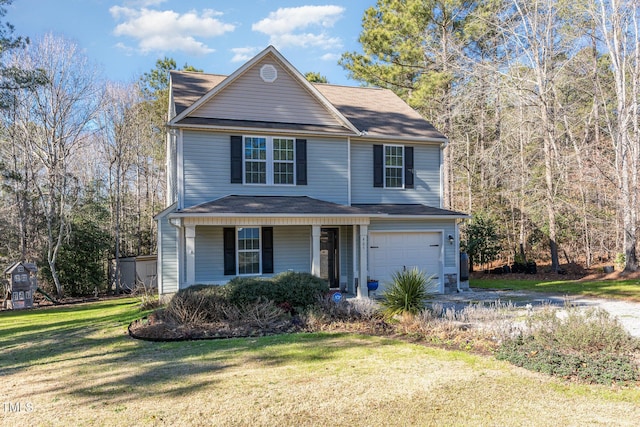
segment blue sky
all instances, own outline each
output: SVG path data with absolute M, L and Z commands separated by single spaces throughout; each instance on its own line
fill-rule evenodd
M 175 59 L 179 67 L 187 63 L 210 73 L 230 74 L 258 52 L 272 43 L 300 72 L 314 71 L 326 76 L 331 84 L 359 85 L 348 79 L 347 72 L 336 63 L 342 52 L 360 50 L 357 40 L 361 30 L 362 17 L 366 9 L 375 5 L 375 0 L 293 1 L 283 0 L 23 0 L 13 0 L 4 19 L 15 26 L 15 34 L 29 36 L 33 42 L 49 32 L 72 40 L 84 51 L 91 61 L 103 68 L 105 77 L 115 81 L 132 81 L 153 68 L 157 59 L 167 56 Z

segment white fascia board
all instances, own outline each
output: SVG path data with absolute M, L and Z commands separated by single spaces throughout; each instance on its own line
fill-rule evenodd
M 387 136 L 383 136 L 377 135 L 373 136 L 359 135 L 361 136 L 351 138 L 356 142 L 386 142 L 393 141 L 398 142 L 421 143 L 425 143 L 438 145 L 442 145 L 443 148 L 448 145 L 448 139 L 446 138 L 411 137 Z
M 232 132 L 237 132 L 245 134 L 249 133 L 256 134 L 256 133 L 269 135 L 273 134 L 302 135 L 325 137 L 334 137 L 338 138 L 343 137 L 353 137 L 354 133 L 350 132 L 338 133 L 324 133 L 316 131 L 294 130 L 287 128 L 251 128 L 227 126 L 204 125 L 188 124 L 175 124 L 168 126 L 173 129 L 213 130 L 223 132 L 227 131 Z
M 174 212 L 169 215 L 169 218 L 205 218 L 209 217 L 214 218 L 341 218 L 352 219 L 388 218 L 388 214 L 373 214 L 369 215 L 355 214 L 253 214 L 231 213 L 218 214 L 204 213 L 188 213 Z
M 157 221 L 176 209 L 178 203 L 174 202 L 173 204 L 167 207 L 153 217 L 153 219 Z

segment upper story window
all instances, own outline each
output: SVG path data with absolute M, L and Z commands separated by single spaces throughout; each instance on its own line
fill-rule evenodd
M 267 155 L 266 138 L 260 137 L 245 137 L 244 146 L 245 183 L 260 184 L 267 184 Z
M 244 184 L 294 185 L 295 169 L 295 140 L 291 138 L 275 137 L 262 137 L 244 136 L 244 150 L 243 154 L 244 158 Z
M 389 144 L 387 145 L 376 145 L 373 145 L 373 187 L 403 189 L 414 189 L 414 147 L 410 146 Z
M 404 162 L 404 147 L 400 145 L 384 145 L 385 163 L 385 167 L 384 171 L 385 179 L 385 188 L 403 188 Z
M 285 137 L 249 136 L 231 135 L 230 140 L 230 183 L 235 184 L 291 185 L 307 185 L 307 140 Z

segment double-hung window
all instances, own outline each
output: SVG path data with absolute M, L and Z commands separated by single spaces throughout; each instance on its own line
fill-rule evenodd
M 263 137 L 245 137 L 244 142 L 244 154 L 245 176 L 245 183 L 258 184 L 267 184 L 267 140 Z
M 237 253 L 238 259 L 238 275 L 261 274 L 260 261 L 260 257 L 261 253 L 260 248 L 260 228 L 256 227 L 251 228 L 247 227 L 237 228 L 237 235 L 238 249 Z
M 396 144 L 375 144 L 373 147 L 373 186 L 379 188 L 402 189 L 414 189 L 414 147 Z
M 268 137 L 244 136 L 243 162 L 244 166 L 244 184 L 294 185 L 295 169 L 295 140 L 291 138 L 277 137 Z
M 401 145 L 384 145 L 384 154 L 385 168 L 384 166 L 385 184 L 385 188 L 403 188 L 404 184 L 403 178 L 404 176 L 404 147 Z

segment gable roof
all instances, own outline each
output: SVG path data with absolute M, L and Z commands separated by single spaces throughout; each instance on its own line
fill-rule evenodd
M 390 90 L 367 87 L 354 87 L 325 84 L 315 84 L 308 82 L 274 47 L 270 46 L 229 76 L 188 72 L 171 71 L 171 91 L 176 115 L 170 121 L 171 125 L 211 126 L 235 128 L 248 128 L 287 129 L 321 133 L 344 134 L 366 138 L 393 139 L 412 139 L 441 142 L 446 142 L 446 137 L 438 131 L 416 111 Z M 303 88 L 336 118 L 336 125 L 327 127 L 306 124 L 274 123 L 268 125 L 263 121 L 233 120 L 217 117 L 202 117 L 198 115 L 198 109 L 235 81 L 264 58 L 269 55 L 280 63 Z

